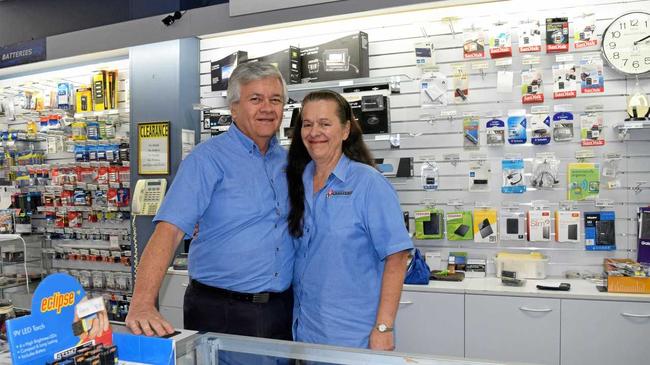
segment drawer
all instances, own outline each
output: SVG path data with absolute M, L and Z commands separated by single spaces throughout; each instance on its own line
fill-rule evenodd
M 159 293 L 159 305 L 161 306 L 183 308 L 183 303 L 185 291 L 189 283 L 189 275 L 170 274 L 166 274 Z

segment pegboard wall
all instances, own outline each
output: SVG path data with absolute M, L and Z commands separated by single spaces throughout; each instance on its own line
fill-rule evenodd
M 466 251 L 470 256 L 488 259 L 488 273 L 494 273 L 493 259 L 496 253 L 504 250 L 518 252 L 539 251 L 549 257 L 548 275 L 561 275 L 566 269 L 601 273 L 603 257 L 637 258 L 637 208 L 650 204 L 650 178 L 650 130 L 632 130 L 621 140 L 615 126 L 622 124 L 625 118 L 626 97 L 637 81 L 604 66 L 605 92 L 600 94 L 582 95 L 579 90 L 576 98 L 553 100 L 552 66 L 556 63 L 556 55 L 546 53 L 542 42 L 541 63 L 535 67 L 543 71 L 545 102 L 552 114 L 554 105 L 571 105 L 575 117 L 574 140 L 567 142 L 551 142 L 547 145 L 522 144 L 493 147 L 486 144 L 485 124 L 488 115 L 496 111 L 504 114 L 513 109 L 525 109 L 530 113 L 530 105 L 521 104 L 521 71 L 531 67 L 522 64 L 522 55 L 518 51 L 518 29 L 522 21 L 539 20 L 544 29 L 545 18 L 567 16 L 572 40 L 574 20 L 592 12 L 596 18 L 596 32 L 599 36 L 613 19 L 629 11 L 650 9 L 650 1 L 595 1 L 546 1 L 542 3 L 523 1 L 508 1 L 456 6 L 453 2 L 434 2 L 435 8 L 407 9 L 380 15 L 351 15 L 346 19 L 279 27 L 201 39 L 201 103 L 211 107 L 227 107 L 222 92 L 210 92 L 210 63 L 238 50 L 248 51 L 250 58 L 265 55 L 293 46 L 309 47 L 359 31 L 368 33 L 370 77 L 399 79 L 400 93 L 393 93 L 390 98 L 391 134 L 400 134 L 401 148 L 392 150 L 388 141 L 368 137 L 367 142 L 376 158 L 414 157 L 414 178 L 391 178 L 404 210 L 410 212 L 412 233 L 414 212 L 432 203 L 446 211 L 473 210 L 477 204 L 489 205 L 500 211 L 504 204 L 515 203 L 524 211 L 531 209 L 533 201 L 546 200 L 551 211 L 557 210 L 561 202 L 567 199 L 567 164 L 576 161 L 576 151 L 589 148 L 596 156 L 586 162 L 603 162 L 605 153 L 619 153 L 622 158 L 619 167 L 620 188 L 609 189 L 601 185 L 600 198 L 611 200 L 614 204 L 605 210 L 616 211 L 616 250 L 604 252 L 585 251 L 583 230 L 580 243 L 501 241 L 494 243 L 477 243 L 473 241 L 415 240 L 415 245 L 426 251 L 440 251 L 444 260 L 449 251 Z M 470 73 L 468 99 L 460 104 L 452 102 L 441 110 L 423 109 L 420 102 L 419 83 L 421 72 L 415 64 L 414 43 L 427 41 L 426 37 L 434 43 L 436 61 L 441 72 L 452 77 L 452 65 L 465 62 Z M 538 152 L 552 152 L 561 160 L 558 187 L 551 190 L 537 190 L 531 187 L 523 194 L 501 194 L 502 169 L 501 160 L 509 154 L 518 154 L 525 159 L 527 180 L 532 172 L 532 160 Z M 463 30 L 471 27 L 488 29 L 507 20 L 512 28 L 513 57 L 511 66 L 498 68 L 487 53 L 485 59 L 490 67 L 482 72 L 472 69 L 473 60 L 463 59 Z M 580 116 L 589 105 L 603 105 L 605 145 L 600 147 L 580 147 Z M 468 192 L 468 164 L 475 153 L 485 154 L 491 167 L 490 192 Z M 470 150 L 463 148 L 463 117 L 466 113 L 481 116 L 480 148 Z M 420 168 L 425 158 L 437 162 L 440 170 L 438 191 L 423 191 L 420 177 Z M 504 69 L 514 71 L 514 84 L 511 94 L 497 93 L 497 71 Z M 600 39 L 597 47 L 575 50 L 571 40 L 570 51 L 576 63 L 586 54 L 600 52 Z M 601 210 L 594 201 L 574 202 L 574 209 L 584 212 Z M 650 75 L 637 78 L 640 88 L 650 92 Z M 297 100 L 304 92 L 302 85 L 289 92 Z M 460 160 L 453 163 L 444 157 L 450 154 L 458 154 Z M 449 118 L 439 113 L 454 109 L 457 116 Z M 443 18 L 456 17 L 451 25 Z M 458 206 L 448 205 L 453 200 Z M 450 86 L 448 93 L 453 100 Z

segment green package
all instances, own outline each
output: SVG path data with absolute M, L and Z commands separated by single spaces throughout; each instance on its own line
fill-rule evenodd
M 444 230 L 443 221 L 444 212 L 440 209 L 436 209 L 428 208 L 430 209 L 419 210 L 414 212 L 415 216 L 415 239 L 442 239 Z
M 447 239 L 451 241 L 470 240 L 474 239 L 473 233 L 472 212 L 468 211 L 459 211 L 455 212 L 451 212 L 447 214 Z
M 568 200 L 578 201 L 585 200 L 593 200 L 598 198 L 600 185 L 600 171 L 598 163 L 569 163 L 567 175 L 568 179 Z

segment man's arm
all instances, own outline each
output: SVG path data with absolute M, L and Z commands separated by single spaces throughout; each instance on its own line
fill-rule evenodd
M 406 264 L 408 256 L 408 250 L 392 254 L 385 259 L 385 264 L 382 280 L 380 299 L 379 305 L 377 313 L 376 324 L 384 323 L 389 327 L 394 327 L 394 323 L 397 312 L 406 270 Z M 369 345 L 369 349 L 390 351 L 394 350 L 394 335 L 393 331 L 381 333 L 374 327 L 370 334 Z
M 143 253 L 138 267 L 134 291 L 129 311 L 125 321 L 128 328 L 135 334 L 144 334 L 148 336 L 170 334 L 174 332 L 173 326 L 163 318 L 156 308 L 156 300 L 164 277 L 170 262 L 179 244 L 184 236 L 184 232 L 175 225 L 161 221 L 157 225 Z

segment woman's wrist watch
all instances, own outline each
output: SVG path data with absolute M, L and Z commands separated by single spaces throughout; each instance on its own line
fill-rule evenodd
M 376 328 L 378 332 L 383 333 L 387 332 L 391 332 L 393 331 L 393 327 L 390 327 L 383 323 L 378 323 L 380 324 L 377 324 L 375 328 Z

